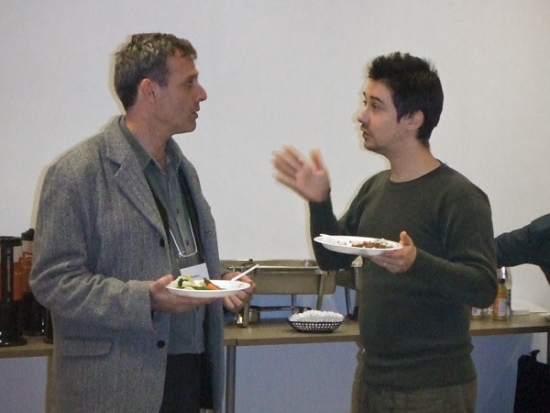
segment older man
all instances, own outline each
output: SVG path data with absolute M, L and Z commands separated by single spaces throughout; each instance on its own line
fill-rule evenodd
M 165 288 L 180 272 L 195 271 L 211 278 L 234 276 L 220 268 L 215 225 L 208 204 L 203 196 L 196 171 L 171 136 L 195 130 L 200 105 L 207 97 L 195 67 L 196 51 L 188 41 L 168 34 L 135 34 L 116 54 L 114 77 L 115 90 L 127 113 L 113 119 L 102 132 L 71 149 L 50 167 L 44 180 L 37 221 L 31 287 L 37 299 L 51 311 L 55 331 L 54 350 L 53 411 L 57 413 L 121 413 L 125 412 L 198 413 L 202 406 L 221 411 L 223 372 L 222 335 L 223 320 L 221 299 L 190 298 L 174 295 Z M 251 300 L 253 286 L 223 301 L 227 309 L 235 311 Z

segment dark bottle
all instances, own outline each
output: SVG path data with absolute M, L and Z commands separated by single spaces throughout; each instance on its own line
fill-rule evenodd
M 0 236 L 0 347 L 25 345 L 27 341 L 23 338 L 22 329 L 22 315 L 21 311 L 22 293 L 22 274 L 20 258 L 22 254 L 21 249 L 22 242 L 20 237 Z
M 53 326 L 51 316 L 51 314 L 49 310 L 47 310 L 46 313 L 45 321 L 45 325 L 44 342 L 49 344 L 53 344 L 54 336 Z
M 29 283 L 29 277 L 32 267 L 33 246 L 34 234 L 34 228 L 22 233 L 22 252 L 21 263 L 23 279 L 22 316 L 23 332 L 27 335 L 31 335 L 35 336 L 44 334 L 45 328 L 46 309 L 42 305 L 38 303 L 31 290 Z

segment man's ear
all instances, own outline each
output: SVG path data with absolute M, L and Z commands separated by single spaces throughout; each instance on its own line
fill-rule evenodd
M 157 83 L 150 79 L 146 78 L 139 83 L 138 88 L 138 95 L 142 95 L 142 98 L 150 102 L 156 100 L 157 96 L 157 91 L 158 87 Z
M 419 130 L 422 125 L 423 125 L 424 121 L 424 115 L 422 111 L 418 110 L 417 111 L 410 115 L 409 114 L 408 120 L 409 128 L 413 130 Z

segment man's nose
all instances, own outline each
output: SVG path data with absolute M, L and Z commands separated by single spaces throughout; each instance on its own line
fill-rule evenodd
M 207 95 L 206 91 L 203 86 L 199 84 L 199 88 L 198 99 L 199 101 L 203 101 L 207 99 Z
M 360 123 L 367 123 L 368 121 L 368 116 L 366 108 L 366 106 L 359 111 L 359 112 L 357 116 L 357 121 Z

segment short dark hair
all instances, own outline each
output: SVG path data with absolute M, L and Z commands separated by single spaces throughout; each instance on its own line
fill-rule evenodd
M 125 109 L 130 108 L 135 102 L 138 84 L 144 79 L 148 78 L 153 80 L 162 86 L 167 85 L 169 70 L 167 64 L 167 58 L 178 53 L 182 56 L 195 60 L 197 56 L 196 50 L 188 40 L 179 38 L 171 34 L 155 33 L 132 34 L 130 41 L 126 44 L 115 54 L 114 85 L 116 93 Z
M 393 102 L 396 108 L 398 121 L 404 116 L 411 115 L 420 110 L 424 116 L 424 121 L 418 132 L 417 138 L 425 145 L 429 147 L 429 141 L 432 131 L 438 124 L 443 107 L 444 95 L 438 73 L 426 59 L 418 58 L 406 53 L 395 52 L 387 55 L 378 57 L 373 60 L 368 69 L 368 78 L 374 81 L 382 82 L 391 90 Z

